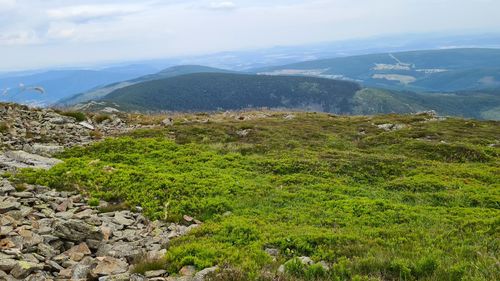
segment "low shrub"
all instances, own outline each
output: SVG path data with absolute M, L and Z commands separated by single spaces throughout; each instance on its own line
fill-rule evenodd
M 85 113 L 77 111 L 63 111 L 59 113 L 62 114 L 60 115 L 71 117 L 76 119 L 76 121 L 81 122 L 86 120 L 87 118 Z

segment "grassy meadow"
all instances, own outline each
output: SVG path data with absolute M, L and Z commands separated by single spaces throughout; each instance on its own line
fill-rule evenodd
M 218 115 L 190 115 L 174 117 L 175 126 L 137 131 L 119 137 L 107 139 L 87 147 L 70 149 L 59 155 L 64 162 L 47 171 L 25 170 L 15 176 L 18 181 L 41 184 L 60 189 L 78 190 L 87 194 L 94 203 L 101 199 L 142 207 L 149 218 L 181 222 L 184 214 L 205 222 L 188 235 L 172 241 L 164 261 L 156 264 L 174 275 L 185 265 L 193 265 L 200 269 L 218 264 L 225 272 L 219 278 L 223 280 L 500 280 L 500 122 L 457 119 L 435 120 L 429 115 L 389 115 L 370 117 L 349 117 L 315 113 L 246 112 L 246 120 Z M 306 267 L 293 258 L 307 256 L 319 264 Z M 403 124 L 402 129 L 389 131 L 379 128 L 379 124 Z M 279 257 L 273 258 L 264 251 L 270 248 L 279 250 Z M 278 267 L 286 262 L 284 275 L 276 274 Z

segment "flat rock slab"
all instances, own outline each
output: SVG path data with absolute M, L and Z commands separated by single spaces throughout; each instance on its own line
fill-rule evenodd
M 7 151 L 0 155 L 0 166 L 10 169 L 29 168 L 49 169 L 54 166 L 62 162 L 61 160 L 53 158 L 46 157 L 34 154 L 29 153 L 24 151 Z

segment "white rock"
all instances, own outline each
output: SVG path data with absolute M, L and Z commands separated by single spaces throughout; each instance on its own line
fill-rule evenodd
M 95 130 L 95 127 L 91 124 L 89 122 L 83 121 L 84 122 L 80 122 L 79 125 L 80 125 L 87 129 L 91 130 Z

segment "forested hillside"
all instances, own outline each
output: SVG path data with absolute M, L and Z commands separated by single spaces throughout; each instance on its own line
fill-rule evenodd
M 253 75 L 210 73 L 200 73 L 140 83 L 117 90 L 106 96 L 101 100 L 112 102 L 120 105 L 122 109 L 148 111 L 207 111 L 250 108 L 255 107 L 282 108 L 291 108 L 331 112 L 336 113 L 350 113 L 349 101 L 360 88 L 356 83 L 344 81 L 306 77 L 284 77 Z

